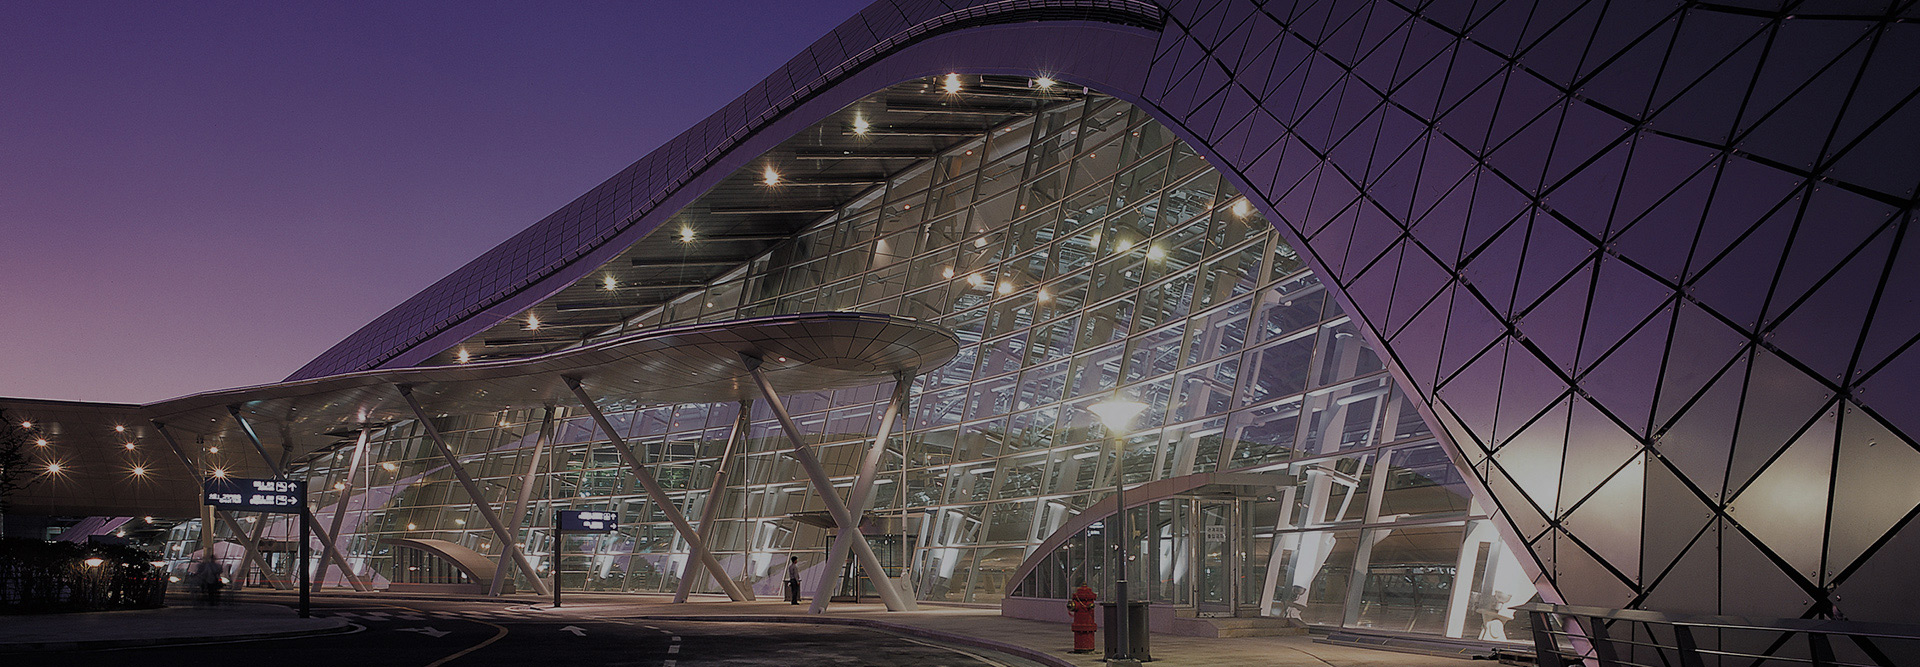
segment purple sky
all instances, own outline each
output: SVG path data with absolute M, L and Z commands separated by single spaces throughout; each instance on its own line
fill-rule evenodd
M 596 3 L 0 2 L 0 301 L 8 325 L 0 339 L 0 396 L 138 402 L 279 379 L 382 312 L 587 190 L 740 94 L 869 1 L 649 2 Z

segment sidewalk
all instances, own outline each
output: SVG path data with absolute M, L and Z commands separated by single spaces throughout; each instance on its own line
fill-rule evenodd
M 213 607 L 178 606 L 141 610 L 10 616 L 0 616 L 0 654 L 36 651 L 76 650 L 302 636 L 346 631 L 349 625 L 341 618 L 299 618 L 292 608 L 276 604 L 238 604 Z
M 922 603 L 917 612 L 888 612 L 879 604 L 833 604 L 824 615 L 808 615 L 804 607 L 773 601 L 734 603 L 719 597 L 698 596 L 684 604 L 672 604 L 669 596 L 637 594 L 567 594 L 560 613 L 594 617 L 697 621 L 813 623 L 864 626 L 998 651 L 1057 667 L 1104 667 L 1098 654 L 1071 654 L 1072 634 L 1066 625 L 1003 617 L 997 608 L 964 607 Z M 1151 639 L 1152 664 L 1161 667 L 1206 666 L 1229 667 L 1467 667 L 1471 662 L 1456 659 L 1316 643 L 1311 636 L 1211 638 L 1156 634 Z M 329 591 L 316 597 L 339 598 L 450 600 L 483 600 L 548 608 L 551 600 L 523 594 L 500 598 L 336 592 Z

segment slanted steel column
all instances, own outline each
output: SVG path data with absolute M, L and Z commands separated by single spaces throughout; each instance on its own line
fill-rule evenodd
M 917 606 L 912 598 L 901 596 L 870 546 L 859 530 L 858 523 L 833 489 L 830 478 L 802 438 L 800 429 L 789 414 L 768 380 L 760 370 L 761 359 L 743 353 L 742 360 L 754 379 L 763 397 L 780 422 L 787 437 L 793 445 L 793 455 L 805 470 L 839 528 L 839 534 L 851 540 L 853 550 L 870 579 L 876 581 L 879 594 L 889 611 L 915 611 Z M 831 591 L 816 590 L 816 595 L 832 595 Z
M 727 486 L 730 462 L 739 444 L 746 436 L 751 418 L 751 401 L 741 401 L 738 405 L 738 414 L 719 458 L 700 518 L 697 533 L 702 543 L 709 543 L 715 528 L 715 522 L 720 499 Z M 704 575 L 702 559 L 689 559 L 675 593 L 674 602 L 685 602 L 691 591 L 694 581 Z M 725 571 L 710 573 L 717 579 L 729 577 Z M 751 590 L 742 589 L 752 600 Z
M 211 513 L 220 520 L 243 546 L 246 559 L 250 560 L 265 573 L 270 572 L 270 568 L 264 558 L 249 540 L 247 533 L 229 511 L 217 510 Z M 163 423 L 154 420 L 153 424 L 190 474 L 197 481 L 204 483 L 205 477 L 193 460 L 171 435 Z M 213 538 L 213 526 L 203 521 L 202 528 L 202 538 L 203 548 L 206 554 L 212 554 Z M 276 582 L 268 577 L 268 584 L 276 589 L 284 589 Z
M 518 497 L 511 507 L 507 520 L 507 532 L 517 538 L 538 476 L 539 462 L 551 440 L 556 407 L 548 404 L 544 409 L 540 429 L 536 438 L 536 443 L 527 468 L 522 478 L 522 482 Z M 489 585 L 489 596 L 500 596 L 504 588 L 504 584 L 508 576 L 508 568 L 496 568 L 494 576 Z
M 502 544 L 504 558 L 501 567 L 506 566 L 509 559 L 525 572 L 538 595 L 545 596 L 549 592 L 503 525 L 477 484 L 459 463 L 454 453 L 434 426 L 428 414 L 413 395 L 411 385 L 397 385 L 402 396 L 415 415 L 422 429 L 436 446 L 479 511 Z
M 362 427 L 348 465 L 342 478 L 343 487 L 337 500 L 335 511 L 331 520 L 331 528 L 327 533 L 332 539 L 334 552 L 342 556 L 337 562 L 345 579 L 357 591 L 368 591 L 371 587 L 358 576 L 344 560 L 345 544 L 341 544 L 344 517 L 346 510 L 356 491 L 355 476 L 359 472 L 370 437 L 371 428 Z M 318 580 L 324 584 L 327 567 L 324 562 Z
M 668 519 L 688 544 L 695 558 L 700 559 L 713 572 L 724 574 L 724 570 L 696 531 L 688 522 L 653 476 L 633 453 L 624 439 L 606 418 L 595 402 L 584 390 L 578 378 L 562 376 L 564 381 L 586 410 L 608 437 L 613 447 L 632 471 L 652 502 Z M 733 601 L 753 601 L 751 595 L 745 592 L 730 578 L 719 575 L 718 580 L 723 589 Z
M 848 510 L 857 526 L 870 506 L 879 466 L 884 456 L 894 423 L 908 400 L 914 372 L 896 373 L 896 385 L 872 444 L 863 459 L 848 500 Z M 840 530 L 831 542 L 821 586 L 830 591 L 838 588 L 844 563 L 852 544 L 851 535 L 865 536 L 857 531 Z M 823 613 L 830 601 L 831 595 L 815 595 L 808 613 Z M 878 586 L 890 585 L 892 581 L 880 581 Z
M 283 455 L 277 463 L 269 456 L 254 430 L 243 416 L 237 405 L 229 405 L 228 409 L 266 465 L 275 477 L 286 477 L 285 467 L 292 450 L 290 438 L 283 440 Z M 342 571 L 350 574 L 350 570 L 344 558 L 336 549 L 330 533 L 323 530 L 320 526 L 309 521 L 309 528 L 317 535 L 323 546 L 322 567 L 323 575 L 326 562 L 331 561 L 340 567 Z M 256 526 L 249 548 L 254 549 L 264 535 L 268 520 L 264 513 Z M 302 515 L 311 512 L 303 498 Z M 303 532 L 298 538 L 303 545 L 309 538 Z M 361 438 L 364 444 L 365 433 L 363 429 Z M 283 430 L 283 438 L 291 437 Z M 263 578 L 268 573 L 263 566 Z M 298 576 L 306 576 L 299 572 L 292 572 Z M 306 567 L 303 559 L 300 567 Z M 357 591 L 361 586 L 355 585 Z

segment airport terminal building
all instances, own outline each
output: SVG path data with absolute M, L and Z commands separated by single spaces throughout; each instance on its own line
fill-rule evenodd
M 90 491 L 97 515 L 198 517 L 193 487 L 202 476 L 287 474 L 308 480 L 315 515 L 340 557 L 318 570 L 329 584 L 438 590 L 570 590 L 776 597 L 787 557 L 800 557 L 808 597 L 902 595 L 906 601 L 999 604 L 1007 615 L 1064 620 L 1061 601 L 1082 580 L 1107 595 L 1121 553 L 1136 597 L 1153 601 L 1155 631 L 1207 634 L 1213 619 L 1262 619 L 1334 630 L 1490 642 L 1528 642 L 1527 601 L 1674 613 L 1916 622 L 1905 600 L 1920 552 L 1920 422 L 1903 378 L 1920 371 L 1920 237 L 1907 237 L 1917 203 L 1920 39 L 1914 10 L 1742 3 L 1460 3 L 1053 0 L 882 2 L 863 11 L 726 108 L 355 333 L 281 383 L 130 407 L 5 401 L 60 431 L 38 455 L 65 471 L 26 500 Z M 284 580 L 291 521 L 222 517 L 214 550 Z M 553 520 L 563 508 L 618 512 L 618 533 L 571 536 L 556 562 Z M 201 519 L 168 532 L 173 558 L 204 548 Z M 1145 406 L 1125 425 L 1102 422 L 1095 407 L 1117 399 Z M 1115 531 L 1115 484 L 1124 485 L 1127 531 Z

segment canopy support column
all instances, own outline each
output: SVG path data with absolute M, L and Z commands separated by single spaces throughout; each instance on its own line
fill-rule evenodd
M 633 473 L 656 507 L 666 516 L 689 546 L 694 556 L 713 572 L 721 574 L 716 578 L 732 601 L 753 601 L 752 595 L 739 587 L 731 578 L 724 576 L 725 571 L 696 531 L 689 523 L 654 477 L 631 450 L 625 440 L 607 419 L 592 398 L 587 394 L 578 378 L 563 375 L 565 383 L 610 440 L 613 447 Z
M 216 510 L 211 513 L 220 520 L 243 546 L 245 558 L 261 569 L 263 575 L 271 571 L 268 564 L 237 520 L 227 510 Z M 193 478 L 204 484 L 205 477 L 185 451 L 172 436 L 163 423 L 154 420 L 153 424 Z M 203 521 L 202 528 L 202 540 L 204 553 L 209 555 L 213 553 L 213 526 Z M 268 584 L 276 589 L 284 589 L 279 583 L 267 577 Z M 203 517 L 207 514 L 203 510 Z
M 261 457 L 264 465 L 277 477 L 286 477 L 285 468 L 291 452 L 290 438 L 283 441 L 283 455 L 278 462 L 269 456 L 256 432 L 242 414 L 238 405 L 228 405 L 228 411 Z M 351 582 L 350 569 L 342 555 L 338 552 L 330 533 L 324 530 L 318 525 L 309 521 L 307 527 L 317 535 L 323 546 L 322 565 L 330 561 L 339 566 L 343 572 L 348 573 Z M 265 533 L 267 517 L 263 514 L 251 539 L 250 549 L 255 548 Z M 310 515 L 310 508 L 304 498 L 300 509 L 303 515 Z M 296 538 L 304 545 L 309 538 L 304 532 Z M 271 579 L 264 576 L 268 573 L 263 566 L 263 578 Z M 304 573 L 294 572 L 295 576 L 305 576 Z M 283 439 L 288 438 L 288 434 L 283 430 Z M 366 433 L 362 430 L 362 443 Z M 356 591 L 361 588 L 356 584 Z
M 908 401 L 914 372 L 897 373 L 895 390 L 881 420 L 875 437 L 862 461 L 848 500 L 848 510 L 858 526 L 870 504 L 879 467 L 896 420 Z M 852 544 L 849 534 L 843 530 L 832 540 L 827 558 L 825 577 L 837 582 Z M 823 613 L 832 596 L 817 595 L 811 604 L 810 613 Z M 885 580 L 881 585 L 893 583 Z
M 715 469 L 714 476 L 701 511 L 697 532 L 702 543 L 710 542 L 714 530 L 719 501 L 727 486 L 730 462 L 740 442 L 745 438 L 751 418 L 751 401 L 741 401 L 738 405 L 738 413 Z M 690 559 L 678 584 L 674 599 L 676 603 L 686 601 L 696 580 L 704 574 L 702 559 Z M 724 570 L 710 573 L 718 580 L 729 576 Z
M 870 545 L 860 532 L 858 522 L 836 493 L 826 472 L 802 438 L 801 432 L 760 368 L 761 359 L 742 353 L 742 361 L 754 379 L 763 397 L 780 422 L 787 437 L 793 446 L 792 454 L 806 471 L 839 529 L 839 538 L 848 539 L 863 569 L 876 584 L 880 597 L 889 611 L 915 611 L 917 606 L 911 597 L 903 597 L 887 574 Z M 815 596 L 831 596 L 831 590 L 817 590 Z
M 556 407 L 550 404 L 544 408 L 540 430 L 536 438 L 535 447 L 522 480 L 521 488 L 507 518 L 507 532 L 516 538 L 520 535 L 521 525 L 537 479 L 540 460 L 551 440 Z M 508 568 L 501 567 L 496 569 L 489 586 L 489 596 L 501 596 L 509 572 Z
M 369 441 L 371 429 L 363 426 L 359 434 L 348 465 L 341 479 L 342 485 L 330 523 L 331 527 L 325 534 L 330 545 L 329 551 L 336 556 L 329 562 L 338 566 L 343 577 L 354 590 L 364 592 L 371 589 L 353 570 L 344 558 L 345 545 L 341 533 L 346 509 L 356 492 L 355 477 L 358 473 Z M 324 561 L 317 581 L 324 585 L 328 561 Z
M 544 596 L 549 592 L 503 525 L 478 485 L 459 463 L 456 456 L 432 422 L 430 417 L 414 396 L 410 385 L 397 385 L 402 396 L 415 415 L 422 429 L 434 443 L 481 514 L 502 544 L 502 553 L 507 558 L 502 558 L 501 567 L 505 567 L 509 559 L 526 573 L 537 594 Z

